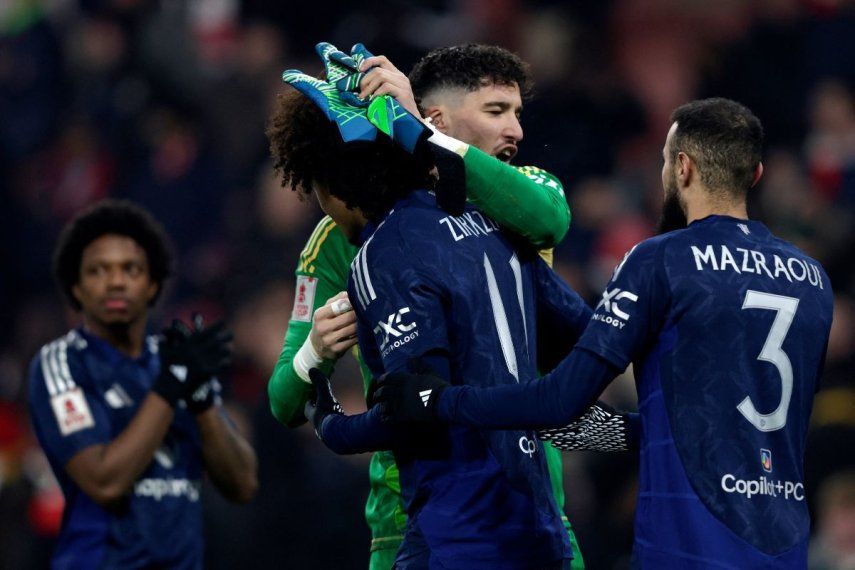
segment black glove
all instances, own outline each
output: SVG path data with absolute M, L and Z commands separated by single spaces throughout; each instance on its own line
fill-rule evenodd
M 548 441 L 556 448 L 563 451 L 587 450 L 603 452 L 614 452 L 638 449 L 638 426 L 637 415 L 618 411 L 602 401 L 598 401 L 575 421 L 561 428 L 539 430 L 537 434 L 539 440 Z
M 217 378 L 213 378 L 203 383 L 194 391 L 188 396 L 184 398 L 185 403 L 188 410 L 195 415 L 201 414 L 215 405 L 221 405 L 222 401 L 221 393 L 223 388 Z
M 463 215 L 466 202 L 466 179 L 464 162 L 462 157 L 451 151 L 432 143 L 430 147 L 434 155 L 434 159 L 438 172 L 439 177 L 434 188 L 437 204 L 442 209 L 453 216 Z
M 332 392 L 329 379 L 319 368 L 310 368 L 309 375 L 315 390 L 315 396 L 306 403 L 304 407 L 304 414 L 314 427 L 317 437 L 323 441 L 321 429 L 324 419 L 333 414 L 342 415 L 343 409 Z
M 164 330 L 159 343 L 159 351 L 161 363 L 161 371 L 151 390 L 163 397 L 173 408 L 181 398 L 187 400 L 197 389 L 230 364 L 232 335 L 225 327 L 225 323 L 221 321 L 206 329 L 201 328 L 201 321 L 192 332 L 182 321 L 175 319 L 171 326 Z
M 381 415 L 385 421 L 395 423 L 438 423 L 438 404 L 441 394 L 449 384 L 442 378 L 436 375 L 418 359 L 413 359 L 408 364 L 409 372 L 394 372 L 385 374 L 377 380 L 377 388 L 373 399 L 381 406 Z

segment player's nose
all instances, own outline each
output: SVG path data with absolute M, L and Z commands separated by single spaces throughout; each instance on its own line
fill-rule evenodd
M 108 287 L 113 288 L 123 288 L 127 286 L 127 276 L 125 272 L 119 269 L 112 269 L 107 272 L 107 283 Z
M 505 138 L 511 139 L 516 143 L 520 142 L 523 138 L 523 130 L 519 119 L 514 115 L 511 114 L 504 127 L 502 134 Z

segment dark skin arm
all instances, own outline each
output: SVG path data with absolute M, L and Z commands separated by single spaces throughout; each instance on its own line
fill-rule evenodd
M 138 412 L 124 430 L 111 443 L 89 446 L 75 454 L 64 467 L 71 479 L 94 501 L 104 508 L 113 508 L 119 505 L 121 500 L 129 491 L 135 481 L 151 462 L 155 451 L 159 448 L 174 417 L 174 410 L 164 399 L 155 394 L 149 394 L 143 402 Z
M 258 488 L 257 471 L 257 460 L 253 449 L 227 418 L 220 406 L 215 405 L 195 417 L 201 435 L 203 458 L 207 472 L 212 481 L 226 499 L 236 502 L 247 502 L 253 498 Z

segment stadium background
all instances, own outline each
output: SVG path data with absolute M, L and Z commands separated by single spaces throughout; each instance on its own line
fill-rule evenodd
M 226 317 L 236 333 L 237 364 L 227 379 L 230 412 L 252 438 L 260 459 L 260 493 L 249 506 L 234 507 L 208 492 L 205 503 L 210 568 L 365 568 L 369 536 L 361 514 L 367 490 L 367 456 L 339 458 L 322 448 L 308 427 L 286 431 L 269 414 L 265 386 L 281 345 L 293 298 L 293 272 L 299 251 L 321 213 L 315 204 L 277 186 L 268 158 L 263 126 L 275 94 L 287 90 L 278 77 L 286 67 L 320 71 L 311 46 L 324 39 L 344 48 L 359 40 L 406 71 L 429 48 L 471 41 L 495 43 L 515 50 L 531 64 L 537 92 L 523 113 L 525 137 L 516 163 L 538 165 L 561 177 L 574 214 L 570 232 L 557 251 L 557 270 L 592 303 L 624 250 L 650 234 L 661 200 L 661 149 L 672 108 L 692 98 L 723 95 L 745 103 L 762 119 L 767 131 L 764 180 L 751 197 L 752 214 L 823 262 L 836 288 L 835 319 L 824 382 L 814 413 L 807 465 L 809 499 L 814 513 L 813 568 L 832 568 L 839 552 L 855 558 L 855 483 L 852 433 L 855 420 L 855 76 L 855 3 L 843 0 L 684 1 L 676 0 L 541 1 L 489 0 L 307 3 L 227 0 L 6 0 L 0 7 L 0 308 L 0 568 L 45 568 L 61 511 L 61 498 L 26 421 L 25 366 L 39 346 L 74 325 L 76 316 L 64 307 L 50 277 L 50 253 L 61 226 L 79 209 L 105 196 L 129 198 L 146 206 L 166 225 L 178 253 L 177 273 L 155 315 L 155 322 L 197 310 Z M 631 544 L 636 462 L 630 455 L 565 455 L 568 509 L 590 568 L 626 568 Z M 354 366 L 340 367 L 334 382 L 349 411 L 362 409 Z M 634 406 L 630 377 L 611 387 L 606 398 L 618 406 Z

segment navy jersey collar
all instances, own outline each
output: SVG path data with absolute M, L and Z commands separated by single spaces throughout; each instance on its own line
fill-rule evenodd
M 104 339 L 87 331 L 82 327 L 75 329 L 80 336 L 86 340 L 88 348 L 94 351 L 100 356 L 112 364 L 117 363 L 122 360 L 129 360 L 137 363 L 144 367 L 147 367 L 154 355 L 151 351 L 147 336 L 143 338 L 142 354 L 137 358 L 133 358 L 120 351 Z
M 361 246 L 394 211 L 410 206 L 415 203 L 426 204 L 435 204 L 435 198 L 433 194 L 427 190 L 419 189 L 412 192 L 403 198 L 397 201 L 393 206 L 382 218 L 377 225 L 370 221 L 368 221 L 361 231 L 359 236 L 357 245 Z
M 769 233 L 769 232 L 765 225 L 761 222 L 749 219 L 743 219 L 725 215 L 713 214 L 691 222 L 688 227 L 698 225 L 717 224 L 717 223 L 738 225 L 739 224 L 743 224 L 749 228 L 752 232 Z

